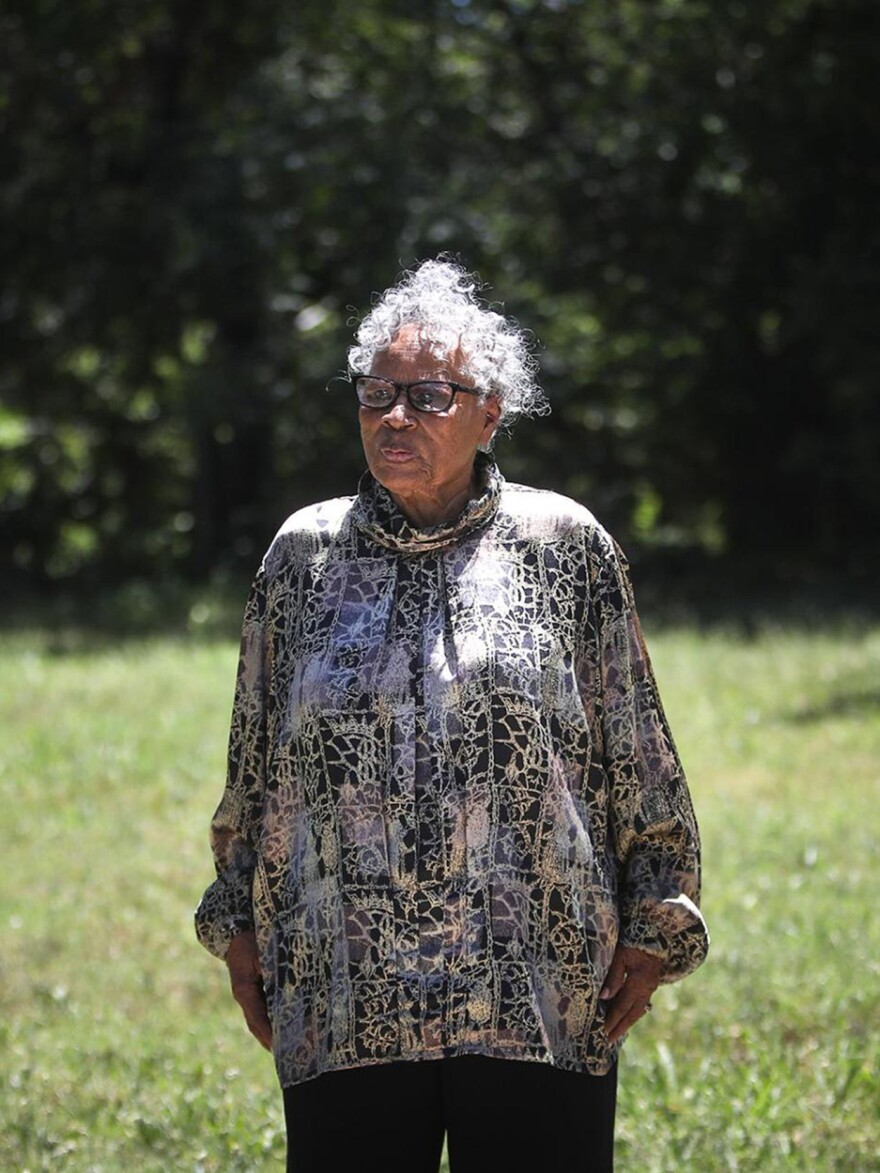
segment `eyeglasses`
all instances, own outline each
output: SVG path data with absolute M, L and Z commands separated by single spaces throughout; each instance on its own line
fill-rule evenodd
M 360 404 L 365 407 L 378 410 L 390 410 L 396 403 L 401 393 L 405 393 L 408 403 L 415 411 L 427 413 L 438 413 L 446 411 L 451 405 L 457 392 L 480 395 L 479 389 L 448 381 L 422 380 L 406 384 L 372 375 L 353 373 L 349 376 Z

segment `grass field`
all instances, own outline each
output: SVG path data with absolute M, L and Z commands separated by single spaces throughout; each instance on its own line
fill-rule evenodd
M 191 911 L 211 873 L 205 828 L 220 793 L 235 656 L 232 643 L 180 639 L 93 646 L 87 638 L 30 632 L 0 639 L 0 1170 L 264 1171 L 283 1167 L 283 1124 L 270 1058 L 247 1035 L 227 991 L 225 970 L 195 944 Z M 710 960 L 692 979 L 657 993 L 654 1014 L 634 1031 L 623 1054 L 617 1166 L 624 1173 L 683 1170 L 880 1170 L 880 920 L 874 912 L 880 885 L 880 628 L 818 632 L 770 629 L 754 639 L 686 631 L 659 632 L 650 640 L 664 699 L 688 771 L 704 839 L 704 907 L 714 936 Z

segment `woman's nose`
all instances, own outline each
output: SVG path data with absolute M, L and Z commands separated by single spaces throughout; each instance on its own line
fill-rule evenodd
M 407 412 L 407 405 L 400 399 L 383 415 L 383 421 L 398 427 L 406 426 L 412 422 Z

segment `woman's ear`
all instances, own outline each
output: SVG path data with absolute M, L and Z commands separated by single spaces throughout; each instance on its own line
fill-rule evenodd
M 499 422 L 501 414 L 501 406 L 497 397 L 493 396 L 489 396 L 482 405 L 485 418 L 483 429 L 481 436 L 481 444 L 489 445 L 493 438 Z

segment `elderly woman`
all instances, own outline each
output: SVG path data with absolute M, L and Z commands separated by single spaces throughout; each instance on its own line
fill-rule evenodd
M 699 844 L 689 793 L 659 700 L 622 554 L 586 508 L 555 493 L 506 483 L 488 453 L 498 428 L 546 408 L 525 334 L 478 299 L 476 283 L 457 264 L 428 260 L 385 293 L 363 321 L 348 357 L 367 466 L 356 494 L 304 508 L 285 522 L 263 560 L 247 604 L 231 731 L 227 786 L 211 828 L 217 875 L 195 914 L 201 943 L 228 964 L 233 990 L 252 1033 L 274 1054 L 288 1121 L 288 1169 L 436 1173 L 445 1134 L 452 1172 L 611 1170 L 618 1049 L 626 1032 L 647 1012 L 657 984 L 682 978 L 703 961 L 709 940 L 698 908 Z

